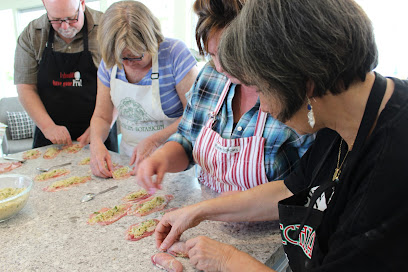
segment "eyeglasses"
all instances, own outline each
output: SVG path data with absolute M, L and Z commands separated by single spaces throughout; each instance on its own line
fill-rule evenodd
M 77 22 L 78 22 L 79 16 L 79 12 L 81 1 L 79 1 L 79 5 L 77 10 L 76 15 L 72 16 L 77 18 L 70 18 L 54 20 L 48 20 L 50 24 L 56 25 L 60 25 L 64 22 L 66 22 L 68 24 L 73 24 Z M 47 15 L 48 17 L 48 12 Z
M 144 53 L 141 53 L 143 54 L 139 57 L 123 57 L 121 58 L 123 62 L 124 61 L 141 61 L 143 59 L 144 55 Z

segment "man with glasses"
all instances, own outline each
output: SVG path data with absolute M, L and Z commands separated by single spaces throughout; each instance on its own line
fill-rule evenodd
M 102 13 L 86 7 L 85 0 L 42 0 L 47 13 L 29 23 L 18 39 L 15 57 L 15 67 L 14 82 L 17 86 L 18 95 L 23 106 L 36 124 L 33 147 L 39 147 L 51 144 L 70 144 L 77 139 L 83 146 L 90 142 L 90 122 L 95 106 L 97 81 L 96 77 L 97 67 L 101 61 L 97 39 L 98 24 Z M 105 143 L 108 149 L 118 151 L 116 126 L 113 126 Z

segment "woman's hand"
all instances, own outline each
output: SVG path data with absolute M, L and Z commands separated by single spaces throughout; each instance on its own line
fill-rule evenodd
M 98 176 L 103 178 L 107 178 L 112 177 L 113 164 L 112 163 L 110 155 L 107 149 L 103 143 L 101 142 L 94 142 L 90 144 L 91 157 L 90 160 L 90 165 L 93 175 Z
M 141 162 L 152 154 L 156 149 L 160 147 L 161 143 L 160 143 L 154 139 L 153 135 L 151 136 L 146 138 L 139 142 L 135 148 L 134 148 L 132 156 L 130 161 L 130 165 L 131 165 L 135 164 L 132 173 L 133 175 L 137 173 L 137 171 L 138 167 Z
M 161 189 L 161 183 L 166 172 L 168 168 L 167 161 L 164 157 L 154 155 L 146 159 L 141 162 L 137 169 L 134 169 L 134 172 L 136 172 L 136 180 L 138 184 L 147 190 L 151 193 L 154 193 L 157 189 Z
M 90 143 L 90 127 L 88 127 L 84 133 L 79 137 L 78 136 L 77 140 L 82 147 L 83 147 Z
M 191 239 L 186 242 L 186 246 L 188 251 L 190 262 L 193 266 L 199 270 L 208 271 L 227 271 L 228 264 L 236 255 L 240 255 L 241 252 L 234 247 L 233 246 L 216 241 L 204 236 L 198 236 L 198 237 Z M 248 271 L 243 268 L 241 271 Z
M 160 221 L 156 227 L 155 232 L 156 242 L 156 247 L 165 252 L 174 242 L 178 241 L 182 233 L 186 230 L 193 227 L 197 226 L 201 221 L 199 218 L 197 211 L 197 204 L 195 205 L 191 205 L 165 214 Z

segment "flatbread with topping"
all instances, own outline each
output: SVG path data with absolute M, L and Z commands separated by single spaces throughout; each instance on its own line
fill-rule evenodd
M 62 147 L 62 150 L 66 151 L 68 153 L 73 153 L 71 154 L 75 153 L 80 152 L 78 151 L 82 150 L 82 146 L 79 144 L 74 144 L 70 145 L 66 145 Z
M 89 165 L 90 163 L 90 157 L 87 157 L 83 159 L 77 164 L 82 165 Z
M 54 178 L 66 175 L 70 173 L 70 171 L 66 169 L 55 169 L 47 172 L 42 173 L 38 175 L 33 179 L 36 181 L 45 181 Z
M 80 185 L 78 184 L 84 183 L 90 180 L 91 180 L 91 176 L 83 176 L 81 177 L 77 176 L 73 176 L 62 180 L 56 181 L 49 186 L 42 189 L 45 191 L 52 192 L 63 190 L 74 186 Z
M 116 168 L 112 173 L 113 180 L 114 179 L 118 180 L 121 179 L 125 179 L 130 177 L 130 173 L 131 169 L 127 166 L 123 166 L 123 167 Z
M 163 210 L 169 202 L 171 200 L 174 198 L 173 195 L 161 195 L 157 196 L 152 196 L 148 198 L 133 205 L 128 213 L 129 215 L 144 216 L 152 213 L 155 212 Z
M 126 238 L 127 240 L 136 241 L 149 236 L 153 234 L 157 225 L 160 221 L 156 219 L 151 219 L 135 224 L 131 225 L 127 230 L 126 233 Z
M 43 156 L 44 159 L 52 159 L 56 157 L 61 151 L 61 150 L 55 147 L 51 147 L 47 149 Z
M 28 150 L 23 153 L 23 159 L 29 160 L 32 159 L 38 159 L 36 158 L 40 157 L 41 153 L 39 150 Z
M 131 202 L 135 203 L 145 199 L 151 196 L 145 189 L 140 189 L 140 190 L 133 192 L 125 196 L 123 199 L 126 202 Z
M 131 203 L 127 203 L 125 204 L 118 205 L 111 208 L 103 208 L 96 212 L 95 212 L 89 216 L 87 223 L 91 225 L 97 224 L 102 225 L 107 225 L 111 224 L 115 222 L 126 215 L 132 204 Z

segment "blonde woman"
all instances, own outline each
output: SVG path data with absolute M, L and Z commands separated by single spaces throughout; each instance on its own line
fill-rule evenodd
M 102 60 L 98 70 L 98 87 L 96 107 L 91 122 L 91 168 L 94 175 L 107 178 L 111 177 L 112 163 L 108 152 L 103 143 L 108 134 L 111 124 L 118 118 L 122 135 L 120 147 L 120 152 L 130 157 L 130 165 L 136 165 L 166 141 L 169 136 L 176 132 L 179 121 L 186 103 L 185 94 L 191 87 L 198 73 L 198 69 L 194 58 L 184 43 L 178 40 L 164 37 L 161 32 L 160 23 L 147 7 L 138 1 L 121 1 L 110 6 L 105 13 L 99 27 L 98 39 L 101 47 Z M 104 168 L 106 162 L 108 169 Z

